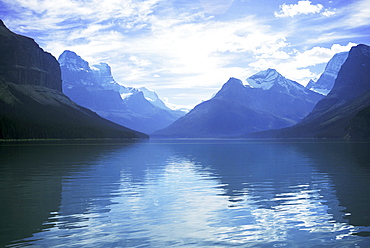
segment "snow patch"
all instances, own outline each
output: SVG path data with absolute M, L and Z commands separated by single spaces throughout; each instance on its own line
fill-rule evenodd
M 258 72 L 258 73 L 248 78 L 247 79 L 247 83 L 253 88 L 260 88 L 264 90 L 268 90 L 274 85 L 276 80 L 279 76 L 280 75 L 276 70 L 272 69 L 266 69 L 268 70 Z
M 158 97 L 156 93 L 155 92 L 144 87 L 140 87 L 142 88 L 139 88 L 139 91 L 143 92 L 145 98 L 149 101 L 154 102 L 158 100 Z
M 128 93 L 121 93 L 120 95 L 122 99 L 123 100 L 129 97 L 134 93 L 132 92 Z
M 327 89 L 313 88 L 309 89 L 311 90 L 322 95 L 326 95 L 325 96 L 332 90 Z

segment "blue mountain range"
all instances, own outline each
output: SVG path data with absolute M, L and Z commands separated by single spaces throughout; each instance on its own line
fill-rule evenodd
M 101 116 L 116 123 L 144 133 L 151 133 L 159 129 L 166 127 L 180 117 L 185 114 L 183 111 L 173 110 L 167 107 L 159 98 L 156 93 L 145 88 L 138 89 L 131 87 L 126 87 L 117 83 L 112 76 L 111 69 L 108 64 L 104 63 L 90 66 L 89 63 L 72 51 L 64 51 L 58 58 L 60 65 L 62 75 L 63 87 L 63 92 L 74 101 L 78 104 L 92 110 Z

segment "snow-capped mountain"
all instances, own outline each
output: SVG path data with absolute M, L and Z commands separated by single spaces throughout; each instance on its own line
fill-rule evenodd
M 185 113 L 169 109 L 160 99 L 155 92 L 147 90 L 146 88 L 137 89 L 132 87 L 126 87 L 117 83 L 112 76 L 110 66 L 105 63 L 90 66 L 89 63 L 72 51 L 65 51 L 59 56 L 59 61 L 62 74 L 63 86 L 63 92 L 78 104 L 94 111 L 101 116 L 107 119 L 135 130 L 146 133 L 150 133 L 156 130 L 166 127 Z
M 65 67 L 70 71 L 80 71 L 91 72 L 91 69 L 88 62 L 84 60 L 79 56 L 75 53 L 67 50 L 63 52 L 58 59 L 59 65 Z
M 362 44 L 351 48 L 347 58 L 341 66 L 336 78 L 334 86 L 328 95 L 319 101 L 311 113 L 300 122 L 292 127 L 280 130 L 276 130 L 263 137 L 302 138 L 364 138 L 368 139 L 370 136 L 369 122 L 370 124 L 370 47 Z M 338 63 L 335 68 L 340 67 Z
M 253 75 L 246 80 L 249 86 L 253 88 L 257 88 L 264 90 L 270 90 L 273 86 L 275 90 L 276 89 L 282 90 L 295 95 L 299 93 L 307 94 L 311 91 L 308 91 L 300 84 L 292 80 L 286 78 L 280 74 L 274 69 L 269 68 L 269 69 L 262 71 L 259 72 Z
M 147 138 L 147 135 L 131 130 L 102 118 L 95 113 L 78 105 L 62 93 L 62 83 L 60 66 L 57 60 L 49 53 L 45 52 L 33 39 L 13 33 L 0 21 L 0 89 L 0 139 L 65 139 L 88 138 Z M 86 71 L 86 64 L 76 61 L 68 65 L 71 70 Z
M 248 84 L 244 85 L 241 80 L 234 78 L 230 78 L 213 98 L 198 105 L 186 115 L 176 121 L 168 127 L 162 130 L 155 132 L 155 135 L 161 136 L 184 137 L 228 137 L 241 135 L 247 133 L 291 126 L 301 120 L 313 109 L 315 105 L 323 96 L 308 89 L 294 81 L 285 78 L 273 69 L 260 72 L 252 76 L 247 79 Z
M 142 87 L 137 90 L 144 92 L 143 93 L 145 98 L 149 101 L 154 105 L 160 108 L 165 109 L 170 109 L 163 103 L 164 102 L 160 100 L 158 96 L 155 92 L 144 87 Z
M 288 79 L 284 77 L 280 74 L 274 69 L 266 69 L 268 70 L 261 71 L 252 76 L 247 79 L 247 83 L 253 88 L 259 88 L 263 90 L 268 90 L 272 88 L 273 86 L 278 87 L 282 87 L 286 89 L 289 93 L 292 90 L 304 91 L 304 89 L 301 85 L 294 81 Z
M 343 53 L 338 53 L 333 56 L 327 64 L 325 69 L 318 80 L 316 82 L 312 80 L 307 84 L 306 88 L 312 90 L 321 94 L 326 95 L 330 92 L 334 85 L 335 80 L 341 67 L 347 58 L 348 56 L 348 52 L 341 52 Z
M 137 90 L 142 91 L 145 98 L 146 99 L 154 105 L 158 107 L 167 111 L 169 111 L 175 116 L 178 118 L 179 118 L 185 115 L 187 111 L 179 109 L 172 109 L 165 105 L 163 101 L 159 98 L 155 91 L 150 90 L 144 87 L 142 87 Z

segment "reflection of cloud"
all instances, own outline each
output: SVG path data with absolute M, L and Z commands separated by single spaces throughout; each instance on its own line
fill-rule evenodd
M 131 150 L 103 156 L 99 162 L 92 164 L 87 172 L 71 173 L 62 183 L 63 198 L 59 212 L 54 212 L 48 223 L 52 227 L 46 232 L 39 232 L 33 237 L 35 245 L 50 244 L 56 246 L 60 241 L 64 244 L 105 246 L 130 247 L 142 246 L 161 247 L 181 245 L 188 246 L 223 246 L 238 244 L 245 244 L 253 246 L 274 244 L 280 242 L 286 245 L 290 242 L 303 246 L 310 240 L 325 240 L 325 245 L 338 239 L 348 236 L 355 231 L 354 227 L 346 224 L 343 219 L 333 217 L 343 215 L 329 175 L 315 170 L 307 157 L 302 158 L 300 152 L 285 146 L 275 145 L 264 147 L 259 144 L 254 144 L 248 148 L 242 145 L 226 147 L 218 145 L 182 146 L 144 143 Z M 271 156 L 276 158 L 272 166 L 267 164 Z M 243 150 L 244 155 L 237 156 Z M 206 158 L 210 156 L 216 160 Z M 298 164 L 292 163 L 301 160 Z
M 148 219 L 142 221 L 150 223 L 141 227 L 148 231 L 147 235 L 155 239 L 154 243 L 159 242 L 165 242 L 169 244 L 183 241 L 192 243 L 205 242 L 220 242 L 242 244 L 249 242 L 256 244 L 263 242 L 283 242 L 293 235 L 296 240 L 301 234 L 303 243 L 308 234 L 314 236 L 316 232 L 319 236 L 324 233 L 333 234 L 334 238 L 339 239 L 354 232 L 354 227 L 333 220 L 333 215 L 328 213 L 328 209 L 340 209 L 334 205 L 327 206 L 325 197 L 335 197 L 335 195 L 322 194 L 321 189 L 328 192 L 329 178 L 324 174 L 316 174 L 315 186 L 309 184 L 303 185 L 292 185 L 284 192 L 276 194 L 272 192 L 264 192 L 264 194 L 273 196 L 273 198 L 259 198 L 249 187 L 258 188 L 258 185 L 244 184 L 248 187 L 243 190 L 244 194 L 230 204 L 230 198 L 225 193 L 224 188 L 228 186 L 221 183 L 216 177 L 200 167 L 196 163 L 182 157 L 173 157 L 168 160 L 165 168 L 157 176 L 155 171 L 148 172 L 148 177 L 144 187 L 139 190 L 135 201 L 127 199 L 125 195 L 117 201 L 126 205 L 127 203 L 134 204 L 130 207 L 134 212 L 134 216 L 144 214 Z M 127 184 L 121 188 L 130 188 Z M 339 204 L 337 200 L 330 204 Z M 122 205 L 119 209 L 127 208 Z

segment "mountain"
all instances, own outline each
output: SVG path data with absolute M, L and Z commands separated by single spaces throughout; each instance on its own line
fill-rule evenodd
M 248 85 L 244 85 L 239 79 L 231 78 L 226 82 L 218 93 L 213 98 L 198 105 L 186 115 L 176 121 L 168 127 L 153 133 L 157 136 L 182 137 L 229 137 L 242 135 L 242 134 L 291 126 L 301 120 L 312 110 L 315 105 L 323 96 L 307 89 L 303 86 L 291 80 L 285 78 L 273 69 L 260 72 L 252 76 L 247 79 Z
M 78 105 L 72 101 L 62 93 L 62 84 L 60 67 L 57 60 L 50 54 L 43 51 L 36 43 L 33 39 L 15 34 L 8 29 L 0 19 L 0 134 L 0 139 L 23 139 L 46 138 L 59 138 L 63 139 L 70 138 L 148 138 L 143 134 L 118 125 L 102 118 L 96 114 Z
M 347 58 L 348 56 L 348 52 L 341 52 L 343 53 L 338 53 L 333 56 L 327 64 L 324 71 L 316 82 L 312 80 L 307 84 L 306 88 L 312 90 L 321 94 L 326 95 L 330 92 L 334 85 L 335 80 L 341 67 Z
M 61 68 L 63 84 L 63 92 L 74 101 L 82 106 L 92 110 L 101 116 L 118 124 L 146 133 L 151 133 L 159 129 L 166 127 L 185 113 L 170 109 L 160 100 L 156 93 L 145 88 L 136 89 L 136 88 L 122 86 L 115 81 L 111 73 L 111 69 L 108 64 L 104 63 L 90 66 L 89 63 L 72 51 L 64 51 L 60 56 L 58 60 Z
M 61 68 L 62 78 L 63 92 L 75 102 L 84 107 L 91 109 L 96 112 L 116 107 L 119 111 L 123 105 L 120 93 L 116 89 L 120 89 L 120 86 L 110 77 L 110 68 L 105 67 L 100 64 L 101 70 L 97 67 L 91 69 L 87 61 L 84 60 L 79 56 L 73 52 L 69 51 L 65 51 L 60 56 L 58 60 Z M 105 88 L 104 85 L 112 85 L 112 88 Z M 127 92 L 131 92 L 128 88 Z
M 339 71 L 333 88 L 327 96 L 319 101 L 311 113 L 300 122 L 292 127 L 280 130 L 271 131 L 270 133 L 258 134 L 256 136 L 287 138 L 370 138 L 370 47 L 362 44 L 351 48 L 348 57 L 341 67 Z

